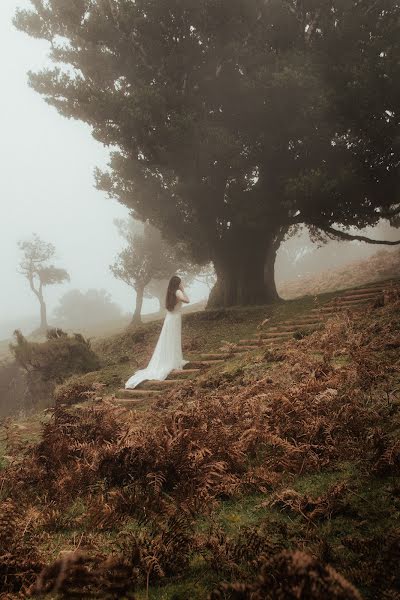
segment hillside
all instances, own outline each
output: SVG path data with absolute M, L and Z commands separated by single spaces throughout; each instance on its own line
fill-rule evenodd
M 323 273 L 301 276 L 295 279 L 281 283 L 277 286 L 280 296 L 285 299 L 291 299 L 307 295 L 313 295 L 326 293 L 367 284 L 392 278 L 396 278 L 400 277 L 400 249 L 393 250 L 381 250 L 371 257 L 367 259 L 359 260 L 350 262 L 344 266 L 336 269 L 326 269 Z
M 201 599 L 258 598 L 359 599 L 396 598 L 400 592 L 397 570 L 400 553 L 399 523 L 400 513 L 400 298 L 392 293 L 383 306 L 371 305 L 359 313 L 347 310 L 328 319 L 323 329 L 234 356 L 181 385 L 150 400 L 137 400 L 132 411 L 118 405 L 107 390 L 97 389 L 98 398 L 74 405 L 57 407 L 40 432 L 37 421 L 7 427 L 8 443 L 1 479 L 0 545 L 3 551 L 1 583 L 12 599 L 22 589 L 44 593 L 45 598 L 89 597 L 89 592 L 103 598 Z M 228 332 L 238 339 L 255 331 L 269 310 L 270 319 L 297 318 L 313 305 L 307 300 L 245 311 L 227 311 L 189 315 L 184 319 L 185 343 L 215 349 Z M 110 363 L 98 374 L 111 389 L 110 374 L 133 368 L 123 357 L 129 351 L 129 361 L 151 348 L 158 327 L 155 323 L 134 334 L 129 332 L 102 342 L 103 357 Z M 301 585 L 302 596 L 293 592 Z

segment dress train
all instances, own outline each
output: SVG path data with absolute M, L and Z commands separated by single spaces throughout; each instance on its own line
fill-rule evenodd
M 189 361 L 183 359 L 181 336 L 181 325 L 182 321 L 181 310 L 182 302 L 178 302 L 173 311 L 168 311 L 164 320 L 163 326 L 155 349 L 147 367 L 134 373 L 125 384 L 125 389 L 133 389 L 146 380 L 165 380 L 173 369 L 182 369 Z

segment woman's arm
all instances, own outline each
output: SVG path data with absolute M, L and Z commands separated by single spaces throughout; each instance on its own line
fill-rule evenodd
M 190 301 L 183 289 L 178 289 L 176 293 L 177 298 L 181 301 L 185 303 L 189 303 Z

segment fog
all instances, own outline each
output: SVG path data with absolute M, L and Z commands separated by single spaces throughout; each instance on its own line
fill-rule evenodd
M 1 133 L 0 150 L 1 179 L 2 183 L 0 199 L 1 215 L 0 251 L 1 255 L 0 339 L 8 336 L 18 324 L 38 320 L 38 302 L 29 289 L 28 283 L 17 271 L 20 255 L 17 245 L 18 240 L 30 237 L 34 231 L 45 241 L 53 243 L 57 248 L 56 265 L 67 269 L 71 276 L 70 284 L 50 286 L 45 290 L 49 316 L 62 295 L 70 289 L 105 288 L 124 311 L 131 311 L 134 304 L 133 292 L 112 276 L 108 267 L 124 244 L 113 224 L 113 219 L 127 217 L 128 210 L 94 188 L 93 169 L 106 165 L 108 158 L 107 150 L 92 138 L 89 127 L 79 122 L 63 118 L 28 86 L 27 77 L 28 70 L 38 70 L 47 64 L 47 43 L 30 38 L 12 27 L 12 19 L 17 7 L 30 6 L 26 0 L 2 0 L 0 4 L 0 51 L 2 58 L 2 93 L 0 97 Z M 145 300 L 144 312 L 154 311 L 158 305 L 157 301 Z M 204 295 L 201 289 L 194 296 Z
M 113 219 L 127 217 L 128 210 L 94 188 L 93 169 L 106 165 L 108 157 L 106 150 L 91 137 L 90 128 L 81 123 L 63 118 L 27 85 L 27 71 L 43 68 L 47 62 L 47 44 L 33 39 L 15 30 L 12 24 L 12 18 L 16 8 L 30 5 L 24 0 L 2 0 L 0 4 L 0 48 L 2 80 L 2 93 L 0 97 L 1 133 L 0 152 L 1 178 L 2 185 L 0 198 L 1 216 L 0 250 L 1 254 L 0 339 L 8 337 L 14 328 L 28 322 L 37 321 L 38 302 L 31 292 L 25 279 L 18 273 L 19 251 L 17 245 L 18 240 L 30 237 L 34 231 L 45 241 L 53 243 L 57 250 L 56 266 L 66 268 L 72 277 L 70 283 L 45 289 L 49 316 L 63 294 L 76 287 L 84 291 L 90 288 L 106 289 L 125 312 L 131 311 L 134 304 L 133 291 L 113 277 L 108 267 L 124 244 L 113 223 Z M 296 253 L 300 243 L 292 241 L 281 250 L 277 265 L 277 281 L 293 275 Z M 198 285 L 191 290 L 191 300 L 197 300 L 205 296 L 207 287 Z M 157 301 L 145 300 L 144 312 L 150 312 L 157 309 Z M 370 254 L 378 248 L 362 245 L 363 252 Z M 345 251 L 343 261 L 352 258 L 351 253 Z M 360 258 L 359 244 L 353 254 Z M 372 232 L 378 238 L 380 232 Z M 322 260 L 321 269 L 326 266 Z

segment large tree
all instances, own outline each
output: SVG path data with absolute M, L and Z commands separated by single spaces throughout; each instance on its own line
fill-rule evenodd
M 213 261 L 218 279 L 209 301 L 214 305 L 261 303 L 275 299 L 274 267 L 276 252 L 283 240 L 300 224 L 305 224 L 315 238 L 354 239 L 346 230 L 374 225 L 384 218 L 395 220 L 400 211 L 398 180 L 399 153 L 400 49 L 400 5 L 395 0 L 186 0 L 70 0 L 31 0 L 34 8 L 17 12 L 16 25 L 31 35 L 51 41 L 51 57 L 59 66 L 30 76 L 31 85 L 65 116 L 81 119 L 92 126 L 95 138 L 115 148 L 108 173 L 98 173 L 98 185 L 132 209 L 137 217 L 149 220 L 167 236 L 184 240 L 199 263 Z
M 48 328 L 46 304 L 44 298 L 44 287 L 56 284 L 60 284 L 70 279 L 68 272 L 64 269 L 58 268 L 48 263 L 55 256 L 55 249 L 54 245 L 44 242 L 35 233 L 32 238 L 33 239 L 21 241 L 18 244 L 22 254 L 22 259 L 20 263 L 20 272 L 25 276 L 29 283 L 30 288 L 37 298 L 40 304 L 40 331 L 45 332 Z

